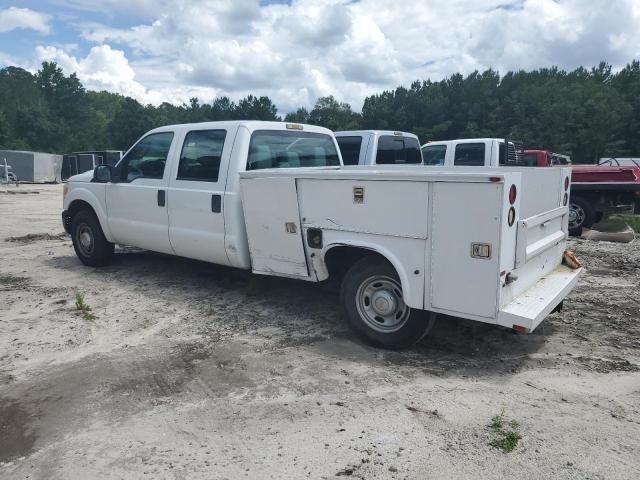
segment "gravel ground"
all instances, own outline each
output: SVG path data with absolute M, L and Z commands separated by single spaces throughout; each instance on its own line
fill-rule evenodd
M 171 479 L 299 478 L 497 479 L 501 478 L 622 479 L 640 478 L 640 340 L 638 287 L 640 280 L 638 243 L 618 244 L 580 240 L 571 245 L 589 269 L 565 303 L 564 311 L 550 316 L 535 334 L 525 335 L 469 321 L 444 317 L 421 343 L 408 351 L 390 352 L 368 347 L 350 332 L 340 317 L 337 298 L 310 284 L 271 278 L 133 249 L 119 250 L 113 265 L 102 269 L 82 267 L 60 225 L 61 186 L 22 186 L 8 191 L 37 192 L 12 195 L 0 193 L 0 433 L 0 479 L 166 478 Z M 489 426 L 496 414 L 517 422 L 520 439 L 510 453 L 491 445 L 500 435 Z M 96 319 L 85 319 L 75 307 L 75 292 L 80 292 Z

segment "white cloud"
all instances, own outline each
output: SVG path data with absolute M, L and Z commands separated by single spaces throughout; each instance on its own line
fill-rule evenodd
M 235 100 L 250 93 L 270 96 L 282 112 L 313 104 L 318 97 L 331 94 L 359 109 L 366 95 L 429 77 L 436 80 L 456 72 L 467 74 L 476 69 L 494 68 L 501 71 L 556 66 L 567 69 L 595 65 L 603 59 L 618 67 L 640 56 L 640 4 L 635 0 L 539 0 L 460 0 L 453 2 L 430 0 L 390 3 L 386 0 L 295 0 L 290 4 L 259 5 L 258 0 L 106 0 L 100 3 L 87 0 L 57 0 L 75 8 L 111 11 L 138 20 L 133 28 L 117 28 L 107 24 L 86 23 L 81 26 L 81 37 L 98 45 L 84 58 L 75 59 L 66 49 L 47 47 L 38 54 L 60 59 L 67 69 L 76 69 L 89 88 L 105 88 L 156 103 L 166 100 L 180 103 L 196 93 L 204 101 L 226 93 Z M 131 52 L 129 60 L 115 45 Z
M 38 31 L 47 35 L 50 31 L 49 21 L 51 16 L 26 8 L 19 8 L 12 6 L 5 9 L 0 9 L 0 32 L 8 32 L 17 29 L 30 29 Z

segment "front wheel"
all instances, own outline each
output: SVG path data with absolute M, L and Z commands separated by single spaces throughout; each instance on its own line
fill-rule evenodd
M 347 272 L 341 285 L 341 302 L 344 315 L 353 329 L 360 334 L 372 345 L 390 349 L 396 349 L 408 347 L 422 339 L 429 331 L 435 322 L 435 316 L 427 312 L 410 308 L 405 304 L 401 284 L 394 268 L 384 259 L 370 256 L 357 261 Z
M 94 267 L 107 265 L 112 259 L 114 252 L 114 244 L 108 241 L 105 237 L 99 222 L 94 213 L 87 210 L 81 210 L 75 214 L 72 220 L 72 225 L 71 232 L 73 245 L 77 255 L 83 264 Z

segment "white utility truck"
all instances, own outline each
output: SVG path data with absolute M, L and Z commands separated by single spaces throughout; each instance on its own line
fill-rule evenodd
M 345 131 L 334 132 L 340 149 L 343 165 L 382 165 L 405 164 L 422 164 L 422 157 L 418 137 L 411 133 L 396 131 L 369 130 Z
M 567 227 L 568 169 L 549 169 L 533 173 L 503 169 L 429 169 L 409 166 L 343 167 L 333 133 L 321 127 L 286 123 L 239 121 L 166 126 L 151 131 L 135 144 L 115 167 L 100 164 L 94 171 L 71 177 L 65 189 L 63 222 L 81 262 L 94 267 L 108 263 L 117 243 L 253 271 L 257 273 L 317 282 L 341 278 L 341 303 L 346 320 L 371 343 L 386 348 L 400 348 L 414 343 L 427 333 L 438 312 L 530 332 L 569 294 L 580 272 L 562 265 Z

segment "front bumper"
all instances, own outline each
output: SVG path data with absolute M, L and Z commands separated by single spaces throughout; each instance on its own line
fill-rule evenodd
M 62 211 L 62 220 L 63 226 L 65 230 L 68 234 L 71 234 L 71 224 L 72 218 L 67 210 Z
M 571 269 L 562 263 L 548 274 L 543 277 L 530 288 L 518 296 L 511 302 L 499 311 L 497 324 L 520 331 L 531 332 L 561 303 L 574 287 L 583 269 Z

